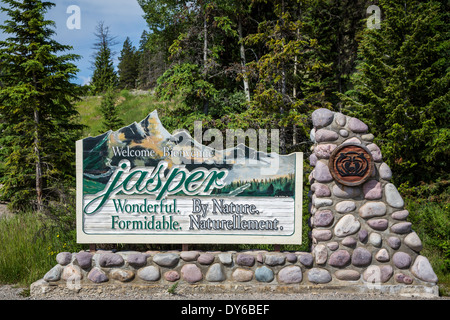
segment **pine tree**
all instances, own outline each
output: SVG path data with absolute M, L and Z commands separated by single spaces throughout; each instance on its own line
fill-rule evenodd
M 350 75 L 355 71 L 358 43 L 358 34 L 365 27 L 364 20 L 366 13 L 367 1 L 363 0 L 342 0 L 338 1 L 320 0 L 309 0 L 309 5 L 305 6 L 305 19 L 308 26 L 308 33 L 317 40 L 317 47 L 313 54 L 314 58 L 322 62 L 325 67 L 320 70 L 315 85 L 309 89 L 322 95 L 317 95 L 318 101 L 322 107 L 333 108 L 339 112 L 339 99 L 335 93 L 345 93 L 351 86 Z
M 162 75 L 170 65 L 169 58 L 171 54 L 168 48 L 178 39 L 181 34 L 185 34 L 185 27 L 189 26 L 190 22 L 187 17 L 191 11 L 190 6 L 196 1 L 182 0 L 137 0 L 144 12 L 143 16 L 147 23 L 149 31 L 142 34 L 140 46 L 139 50 L 141 58 L 139 69 L 139 78 L 140 86 L 144 88 L 156 87 L 158 77 Z
M 316 83 L 316 76 L 323 66 L 321 62 L 311 58 L 316 46 L 317 42 L 305 29 L 302 6 L 303 5 L 284 0 L 274 1 L 273 16 L 259 23 L 257 32 L 246 37 L 245 43 L 249 45 L 264 45 L 264 53 L 259 59 L 248 64 L 253 71 L 258 76 L 256 86 L 251 103 L 254 118 L 264 119 L 270 127 L 280 127 L 280 152 L 284 154 L 298 143 L 296 136 L 301 133 L 306 137 L 307 127 L 307 115 L 317 106 L 317 92 L 309 89 Z M 293 131 L 292 145 L 288 138 L 288 130 L 292 125 Z
M 133 46 L 129 37 L 127 37 L 124 43 L 119 60 L 118 68 L 119 80 L 118 88 L 125 88 L 130 89 L 135 88 L 138 76 L 138 69 L 139 57 L 135 47 Z
M 138 65 L 138 87 L 145 90 L 156 87 L 158 78 L 166 71 L 168 63 L 167 62 L 167 50 L 165 48 L 163 39 L 157 34 L 144 31 L 141 36 L 139 48 L 137 54 L 139 58 Z
M 449 68 L 448 51 L 449 47 L 448 28 L 448 13 L 439 2 L 403 1 L 383 0 L 379 4 L 382 14 L 381 29 L 366 29 L 363 34 L 358 55 L 359 63 L 353 81 L 355 88 L 342 97 L 346 105 L 347 111 L 365 121 L 377 138 L 376 142 L 381 148 L 384 159 L 396 174 L 398 184 L 406 182 L 417 183 L 447 176 L 449 171 L 448 162 L 450 147 L 448 142 L 450 137 L 449 118 L 450 95 L 449 90 Z
M 74 150 L 75 140 L 79 137 L 81 126 L 75 123 L 74 119 L 78 114 L 71 102 L 77 97 L 78 87 L 70 81 L 78 70 L 71 61 L 78 59 L 77 55 L 63 53 L 73 48 L 60 44 L 53 39 L 53 21 L 45 20 L 44 15 L 54 4 L 37 0 L 1 0 L 5 5 L 0 9 L 7 14 L 8 18 L 0 28 L 7 35 L 7 39 L 0 42 L 0 67 L 1 73 L 0 102 L 0 159 L 3 163 L 3 171 L 0 175 L 0 184 L 4 184 L 0 191 L 0 197 L 11 202 L 12 209 L 23 209 L 33 207 L 39 211 L 43 208 L 46 199 L 56 182 L 66 181 L 74 176 Z
M 113 88 L 109 88 L 104 95 L 101 102 L 100 108 L 103 118 L 103 131 L 113 130 L 114 131 L 124 126 L 124 121 L 119 117 L 116 103 L 117 99 L 117 95 L 115 93 Z
M 95 36 L 97 37 L 97 41 L 94 45 L 95 52 L 94 57 L 93 68 L 94 70 L 91 83 L 94 93 L 102 93 L 107 91 L 112 86 L 117 86 L 117 75 L 114 69 L 112 47 L 117 44 L 114 37 L 110 35 L 109 27 L 104 26 L 104 22 L 100 21 L 96 28 Z
M 246 21 L 249 16 L 252 9 L 252 1 L 246 0 L 216 0 L 215 3 L 217 7 L 217 12 L 214 20 L 219 28 L 227 37 L 231 37 L 234 41 L 238 40 L 236 48 L 239 52 L 240 63 L 237 65 L 240 65 L 236 73 L 240 76 L 236 77 L 242 81 L 244 94 L 247 102 L 251 101 L 250 87 L 249 82 L 249 76 L 247 70 L 247 57 L 244 42 L 244 34 L 246 34 Z

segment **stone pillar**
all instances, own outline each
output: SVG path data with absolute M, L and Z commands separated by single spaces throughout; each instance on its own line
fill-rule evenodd
M 312 114 L 313 128 L 311 132 L 311 140 L 315 143 L 309 161 L 314 168 L 309 177 L 311 185 L 311 200 L 312 252 L 314 256 L 314 266 L 308 273 L 308 278 L 311 282 L 320 283 L 334 282 L 375 284 L 434 285 L 438 280 L 427 258 L 421 255 L 422 243 L 407 219 L 409 212 L 404 209 L 404 202 L 396 187 L 391 183 L 392 173 L 388 165 L 383 162 L 382 155 L 379 147 L 373 143 L 374 136 L 368 132 L 368 126 L 360 120 L 325 109 L 318 109 Z

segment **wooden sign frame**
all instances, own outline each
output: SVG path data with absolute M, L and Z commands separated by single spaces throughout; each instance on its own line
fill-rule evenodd
M 141 145 L 150 145 L 151 139 L 164 129 L 156 115 L 153 113 L 138 124 L 144 128 L 145 136 L 134 139 L 125 138 L 127 127 L 98 136 L 77 141 L 76 146 L 77 181 L 77 243 L 144 243 L 191 244 L 209 243 L 250 244 L 301 244 L 302 230 L 303 153 L 295 153 L 285 156 L 275 155 L 283 159 L 275 177 L 282 179 L 284 173 L 292 169 L 289 196 L 266 191 L 267 196 L 246 196 L 242 191 L 247 185 L 237 184 L 239 175 L 249 176 L 255 181 L 264 181 L 251 176 L 256 169 L 249 164 L 248 171 L 245 166 L 239 166 L 238 174 L 233 172 L 238 164 L 217 168 L 213 165 L 200 163 L 197 169 L 180 164 L 169 166 L 163 161 L 154 166 L 136 165 L 143 163 L 141 158 L 133 163 L 132 155 L 152 157 L 152 148 L 144 149 Z M 218 182 L 226 170 L 236 178 L 233 183 L 229 182 L 226 186 L 232 192 L 220 193 L 222 185 Z M 201 187 L 201 177 L 216 177 L 218 187 L 210 192 L 214 185 L 211 178 L 202 184 L 208 192 L 196 194 L 194 189 Z M 186 182 L 181 189 L 173 191 L 181 182 L 168 182 L 176 171 Z M 93 174 L 102 175 L 109 174 L 109 180 L 101 184 L 89 179 Z M 147 192 L 151 183 L 161 184 L 160 190 L 165 188 L 166 194 Z M 110 151 L 113 144 L 121 145 L 121 150 Z M 111 167 L 111 172 L 99 169 L 98 163 L 107 168 Z M 100 153 L 97 140 L 104 144 Z M 97 158 L 93 158 L 92 154 L 98 152 Z M 96 170 L 87 170 L 96 165 Z M 178 140 L 170 137 L 167 141 Z M 153 151 L 160 152 L 152 145 Z M 148 182 L 144 178 L 152 177 Z M 272 177 L 268 174 L 265 179 Z M 119 136 L 122 140 L 117 142 Z

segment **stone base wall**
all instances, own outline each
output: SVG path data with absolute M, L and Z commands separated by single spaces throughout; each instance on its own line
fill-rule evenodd
M 100 250 L 94 253 L 84 251 L 76 253 L 62 252 L 56 256 L 57 263 L 44 277 L 31 286 L 31 296 L 38 297 L 74 293 L 93 296 L 100 294 L 129 291 L 154 292 L 167 292 L 171 286 L 178 282 L 184 293 L 189 292 L 217 293 L 226 292 L 272 292 L 276 293 L 313 292 L 330 292 L 406 294 L 438 295 L 437 287 L 433 284 L 417 280 L 407 288 L 393 278 L 384 283 L 369 283 L 361 276 L 343 281 L 324 268 L 314 267 L 314 257 L 311 253 L 301 252 L 275 252 L 259 251 L 237 252 L 208 252 L 190 251 L 150 252 L 145 253 L 130 251 L 114 252 Z
M 438 280 L 427 258 L 419 254 L 422 249 L 421 240 L 413 230 L 412 225 L 407 219 L 409 212 L 404 209 L 404 201 L 395 186 L 391 183 L 392 173 L 388 165 L 384 162 L 380 149 L 374 142 L 375 137 L 368 132 L 368 126 L 358 119 L 324 109 L 318 109 L 311 115 L 314 127 L 311 131 L 311 139 L 315 142 L 309 161 L 314 168 L 309 177 L 311 185 L 310 206 L 313 246 L 312 251 L 315 258 L 315 265 L 322 265 L 339 280 L 347 281 L 358 280 L 362 275 L 363 281 L 386 283 L 401 283 L 408 286 L 414 283 L 436 283 Z M 362 180 L 355 185 L 343 185 L 336 180 L 335 163 L 332 158 L 345 155 L 338 150 L 343 150 L 350 145 L 355 146 L 362 151 L 367 150 L 373 162 L 366 180 Z
M 388 165 L 384 163 L 380 149 L 374 142 L 375 137 L 369 133 L 367 125 L 357 119 L 325 109 L 318 109 L 312 115 L 313 128 L 310 135 L 314 143 L 309 160 L 314 169 L 309 176 L 311 185 L 310 200 L 310 218 L 312 246 L 311 252 L 289 252 L 281 253 L 262 251 L 236 252 L 203 252 L 193 251 L 171 252 L 99 252 L 59 253 L 57 257 L 58 264 L 52 269 L 33 287 L 32 294 L 52 283 L 57 286 L 75 282 L 85 287 L 95 285 L 134 284 L 138 286 L 168 286 L 179 281 L 182 285 L 209 288 L 236 288 L 251 285 L 257 288 L 269 288 L 273 286 L 282 290 L 302 290 L 306 288 L 338 288 L 344 290 L 351 288 L 360 290 L 373 289 L 387 293 L 410 292 L 436 292 L 437 277 L 427 258 L 421 255 L 422 242 L 407 219 L 409 212 L 404 209 L 404 202 L 395 186 L 391 183 L 392 173 Z M 332 170 L 337 152 L 332 152 L 346 149 L 350 145 L 370 160 L 365 179 L 345 181 Z

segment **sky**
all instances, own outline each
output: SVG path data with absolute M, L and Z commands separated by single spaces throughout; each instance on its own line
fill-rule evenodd
M 113 49 L 116 53 L 114 63 L 117 68 L 118 58 L 124 42 L 128 35 L 134 46 L 138 47 L 142 32 L 147 29 L 147 25 L 143 17 L 143 12 L 136 0 L 49 0 L 57 5 L 49 10 L 44 18 L 55 21 L 56 26 L 55 31 L 56 31 L 55 40 L 62 44 L 71 45 L 74 49 L 69 53 L 74 53 L 82 56 L 80 60 L 74 62 L 80 70 L 77 74 L 77 78 L 73 81 L 79 84 L 85 84 L 89 82 L 93 72 L 91 68 L 92 63 L 93 45 L 96 40 L 94 33 L 99 21 L 104 21 L 104 26 L 108 26 L 111 35 L 116 37 L 117 44 Z M 0 25 L 8 18 L 5 13 L 0 12 Z M 76 16 L 77 12 L 68 9 L 71 5 L 78 6 L 80 15 Z M 4 40 L 7 36 L 0 31 L 0 39 Z M 75 23 L 79 21 L 79 26 Z

